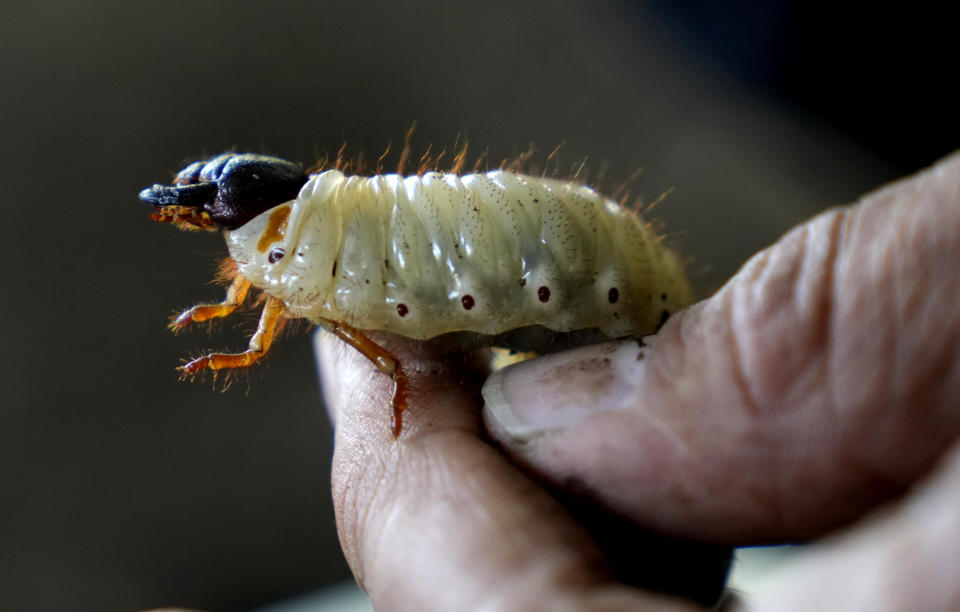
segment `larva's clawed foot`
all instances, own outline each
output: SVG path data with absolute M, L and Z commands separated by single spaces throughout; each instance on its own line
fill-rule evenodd
M 176 369 L 181 372 L 181 378 L 193 377 L 210 366 L 213 354 L 193 359 Z
M 247 368 L 259 360 L 268 350 L 276 333 L 285 309 L 283 302 L 272 297 L 267 299 L 257 330 L 251 339 L 248 350 L 241 353 L 213 353 L 193 359 L 178 368 L 184 378 L 192 377 L 206 369 L 214 371 Z M 193 320 L 204 320 L 199 318 L 198 313 L 207 311 L 218 312 L 227 307 L 232 311 L 233 306 L 217 305 L 195 307 L 182 315 L 177 320 L 192 313 Z
M 168 324 L 168 328 L 175 332 L 179 331 L 191 324 L 207 321 L 216 318 L 224 317 L 230 314 L 236 307 L 234 304 L 224 303 L 223 304 L 207 305 L 197 305 L 179 314 Z
M 178 315 L 168 324 L 168 328 L 175 332 L 179 331 L 192 323 L 202 322 L 230 315 L 245 298 L 251 286 L 250 282 L 241 275 L 237 275 L 233 280 L 227 292 L 226 298 L 222 302 L 215 304 L 204 304 L 196 305 Z
M 175 333 L 180 331 L 191 323 L 195 322 L 194 313 L 197 307 L 194 307 L 181 313 L 171 320 L 167 327 Z
M 263 355 L 265 351 L 249 350 L 242 353 L 231 354 L 225 353 L 212 353 L 192 360 L 183 365 L 178 367 L 184 377 L 194 376 L 205 369 L 209 369 L 215 371 L 229 369 L 246 368 L 252 365 Z
M 199 378 L 212 381 L 215 387 L 222 391 L 229 389 L 237 378 L 238 374 L 247 371 L 249 366 L 260 356 L 256 356 L 252 359 L 247 358 L 244 353 L 236 354 L 229 354 L 211 353 L 185 362 L 177 368 L 180 381 L 195 381 Z M 234 364 L 240 362 L 248 364 L 234 366 Z
M 394 393 L 391 402 L 392 415 L 391 420 L 391 427 L 394 438 L 398 438 L 402 430 L 402 415 L 407 406 L 406 400 L 408 393 L 409 381 L 407 376 L 398 361 L 397 363 L 396 370 L 393 376 L 395 384 Z

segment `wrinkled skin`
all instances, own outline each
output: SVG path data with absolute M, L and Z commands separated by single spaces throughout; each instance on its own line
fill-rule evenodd
M 960 603 L 960 270 L 960 153 L 927 170 L 868 195 L 855 205 L 830 210 L 795 229 L 749 261 L 717 294 L 672 318 L 655 338 L 582 348 L 509 367 L 487 380 L 483 395 L 457 364 L 421 344 L 390 336 L 378 337 L 414 371 L 405 432 L 395 441 L 385 423 L 391 384 L 363 359 L 322 334 L 317 339 L 326 402 L 336 425 L 333 491 L 342 546 L 357 579 L 379 608 L 395 610 L 452 609 L 696 609 L 694 605 L 616 582 L 616 569 L 547 487 L 569 490 L 639 525 L 679 537 L 728 546 L 814 539 L 814 544 L 762 592 L 746 597 L 738 604 L 753 609 L 959 609 Z

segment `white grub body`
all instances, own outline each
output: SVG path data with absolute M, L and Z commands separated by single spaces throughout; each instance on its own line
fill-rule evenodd
M 556 332 L 595 329 L 610 337 L 651 334 L 669 314 L 689 304 L 692 294 L 681 264 L 639 216 L 580 184 L 501 171 L 462 175 L 434 172 L 416 176 L 381 175 L 361 178 L 332 170 L 312 175 L 295 200 L 266 211 L 234 231 L 225 232 L 230 254 L 250 282 L 287 304 L 289 316 L 342 321 L 362 330 L 383 330 L 422 340 L 453 332 L 473 332 L 490 337 L 537 325 Z M 278 228 L 276 219 L 290 215 Z

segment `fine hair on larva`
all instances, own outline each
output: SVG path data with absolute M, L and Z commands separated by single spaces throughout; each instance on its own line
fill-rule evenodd
M 445 154 L 424 153 L 410 176 L 401 173 L 410 161 L 409 133 L 395 174 L 380 172 L 387 152 L 377 158 L 375 175 L 349 174 L 349 168 L 363 166 L 362 160 L 348 160 L 342 147 L 331 167 L 307 174 L 291 162 L 263 155 L 230 153 L 186 166 L 169 185 L 156 185 L 141 192 L 141 199 L 154 206 L 152 218 L 188 229 L 222 230 L 232 260 L 225 272 L 232 282 L 222 303 L 194 306 L 170 324 L 177 330 L 193 322 L 226 316 L 243 302 L 251 286 L 266 294 L 261 321 L 247 351 L 238 354 L 212 353 L 181 366 L 184 374 L 248 367 L 266 353 L 284 319 L 305 318 L 326 328 L 359 350 L 396 381 L 393 403 L 393 434 L 400 434 L 400 415 L 405 406 L 407 378 L 400 361 L 365 335 L 379 329 L 419 340 L 464 333 L 499 344 L 510 338 L 527 338 L 523 350 L 549 351 L 558 336 L 637 337 L 655 332 L 673 312 L 691 303 L 692 295 L 682 263 L 638 213 L 577 182 L 518 172 L 527 159 L 522 156 L 501 169 L 464 172 L 467 146 L 456 147 L 448 171 L 438 169 Z M 522 333 L 533 329 L 549 332 L 542 335 Z

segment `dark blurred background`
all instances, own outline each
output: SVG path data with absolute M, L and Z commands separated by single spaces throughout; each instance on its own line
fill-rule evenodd
M 179 383 L 173 368 L 183 356 L 209 348 L 242 348 L 257 316 L 175 337 L 164 328 L 173 310 L 222 296 L 210 280 L 224 249 L 220 236 L 181 233 L 149 221 L 136 193 L 199 156 L 229 149 L 264 152 L 311 163 L 343 144 L 375 158 L 391 140 L 396 148 L 413 119 L 419 121 L 413 147 L 451 145 L 459 132 L 496 161 L 535 146 L 545 154 L 560 143 L 564 170 L 583 161 L 610 186 L 643 167 L 632 193 L 649 200 L 676 188 L 656 213 L 686 255 L 703 296 L 719 286 L 748 256 L 809 215 L 920 168 L 960 146 L 955 87 L 957 55 L 952 21 L 918 3 L 862 12 L 824 11 L 803 2 L 540 1 L 300 2 L 13 2 L 0 5 L 0 195 L 5 213 L 0 228 L 7 274 L 2 305 L 0 452 L 0 610 L 128 610 L 176 604 L 215 610 L 244 609 L 349 577 L 337 544 L 327 486 L 331 433 L 322 409 L 308 335 L 284 339 L 250 379 L 221 394 L 208 385 Z

